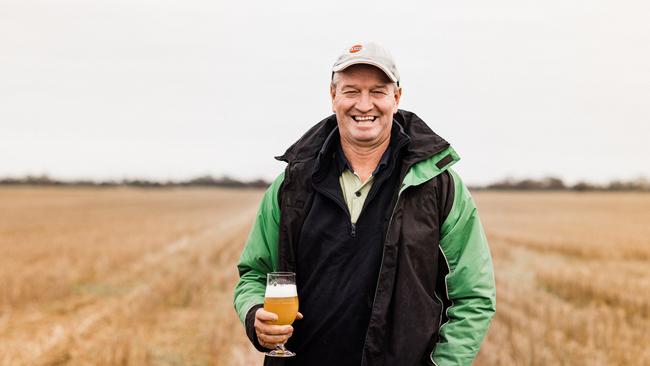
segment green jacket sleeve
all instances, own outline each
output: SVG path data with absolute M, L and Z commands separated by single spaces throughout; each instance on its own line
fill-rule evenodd
M 496 290 L 492 262 L 486 238 L 473 199 L 456 172 L 449 170 L 453 178 L 455 191 L 452 209 L 442 226 L 440 245 L 450 270 L 446 277 L 447 295 L 452 304 L 447 310 L 448 321 L 440 327 L 440 338 L 432 353 L 432 359 L 435 365 L 441 366 L 456 365 L 471 365 L 478 352 L 496 308 Z
M 237 266 L 240 278 L 234 290 L 234 303 L 235 309 L 240 319 L 244 324 L 249 310 L 256 305 L 263 304 L 266 284 L 266 273 L 274 271 L 278 268 L 278 262 L 277 253 L 280 213 L 278 201 L 278 191 L 285 174 L 280 174 L 266 191 L 261 202 L 256 218 L 238 262 Z

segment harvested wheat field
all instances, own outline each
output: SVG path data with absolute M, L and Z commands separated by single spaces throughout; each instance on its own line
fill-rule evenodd
M 213 189 L 148 189 L 2 188 L 0 192 L 0 365 L 252 365 L 260 359 L 248 341 L 232 308 L 232 289 L 238 276 L 234 265 L 254 217 L 262 191 Z
M 250 346 L 232 307 L 232 290 L 237 279 L 235 264 L 253 219 L 262 190 L 195 189 L 71 188 L 5 188 L 0 188 L 0 365 L 260 365 L 260 355 Z M 475 194 L 494 257 L 498 289 L 497 314 L 475 365 L 650 365 L 650 195 L 615 193 L 513 193 L 479 192 Z
M 650 194 L 636 193 L 504 193 L 480 192 L 475 195 L 493 254 L 497 284 L 497 313 L 475 365 L 650 365 Z

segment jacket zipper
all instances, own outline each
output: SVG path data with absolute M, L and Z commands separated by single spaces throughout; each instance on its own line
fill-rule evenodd
M 443 277 L 443 282 L 445 286 L 445 295 L 451 304 L 445 309 L 444 303 L 435 290 L 434 291 L 435 296 L 440 302 L 441 306 L 441 310 L 439 318 L 438 334 L 438 338 L 440 338 L 440 332 L 442 327 L 449 322 L 448 311 L 454 304 L 453 301 L 449 297 L 449 291 L 447 285 L 447 278 L 451 273 L 451 269 L 449 263 L 445 254 L 440 245 L 439 244 L 440 253 L 443 257 L 445 261 L 447 268 L 447 274 Z M 437 343 L 435 343 L 430 356 L 432 362 L 434 366 L 438 366 L 438 364 L 433 360 L 432 356 L 436 349 Z M 442 321 L 443 313 L 447 317 L 447 321 L 443 324 Z
M 386 238 L 384 243 L 384 247 L 382 250 L 382 254 L 378 276 L 371 310 L 371 321 L 372 319 L 372 313 L 374 308 L 374 304 L 376 300 L 379 283 L 379 276 L 381 276 L 384 260 L 385 252 L 385 248 L 388 241 L 392 222 L 395 212 L 398 206 L 399 200 L 401 196 L 403 191 L 401 189 L 399 192 L 389 220 L 386 234 Z M 369 325 L 366 334 L 362 351 L 362 356 L 361 365 L 364 365 L 365 359 L 365 351 L 367 343 L 368 337 Z
M 336 202 L 339 207 L 345 212 L 348 218 L 348 222 L 350 225 L 350 234 L 352 238 L 356 238 L 356 226 L 351 220 L 351 215 L 348 210 L 347 207 L 344 207 L 339 200 L 328 192 L 323 190 L 317 189 L 320 193 L 325 195 L 327 196 L 335 202 Z
M 434 294 L 436 298 L 439 302 L 441 307 L 439 318 L 438 333 L 438 340 L 440 337 L 440 329 L 442 326 L 442 320 L 443 314 L 446 310 L 444 304 L 442 300 L 434 289 Z M 432 350 L 430 354 L 429 353 L 429 358 L 430 360 L 434 366 L 438 366 L 436 362 L 433 360 L 432 356 L 435 351 L 437 345 L 437 341 L 434 345 Z

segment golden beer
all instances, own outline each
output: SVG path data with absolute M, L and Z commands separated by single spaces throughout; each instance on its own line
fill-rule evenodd
M 267 274 L 267 284 L 265 292 L 264 306 L 264 310 L 268 312 L 275 313 L 278 317 L 277 321 L 272 322 L 272 324 L 282 326 L 287 325 L 291 325 L 294 321 L 297 315 L 299 305 L 295 277 L 295 273 L 291 272 L 272 272 Z M 286 349 L 283 343 L 275 344 L 276 349 L 264 353 L 268 356 L 275 357 L 294 357 L 295 353 Z
M 298 310 L 299 305 L 297 295 L 292 297 L 266 297 L 264 301 L 264 310 L 274 313 L 278 316 L 278 320 L 271 323 L 277 325 L 291 325 L 295 320 Z

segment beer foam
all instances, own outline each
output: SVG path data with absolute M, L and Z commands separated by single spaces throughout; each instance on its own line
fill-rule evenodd
M 281 298 L 296 297 L 297 293 L 296 284 L 280 284 L 278 285 L 271 285 L 266 287 L 265 297 L 270 298 Z

